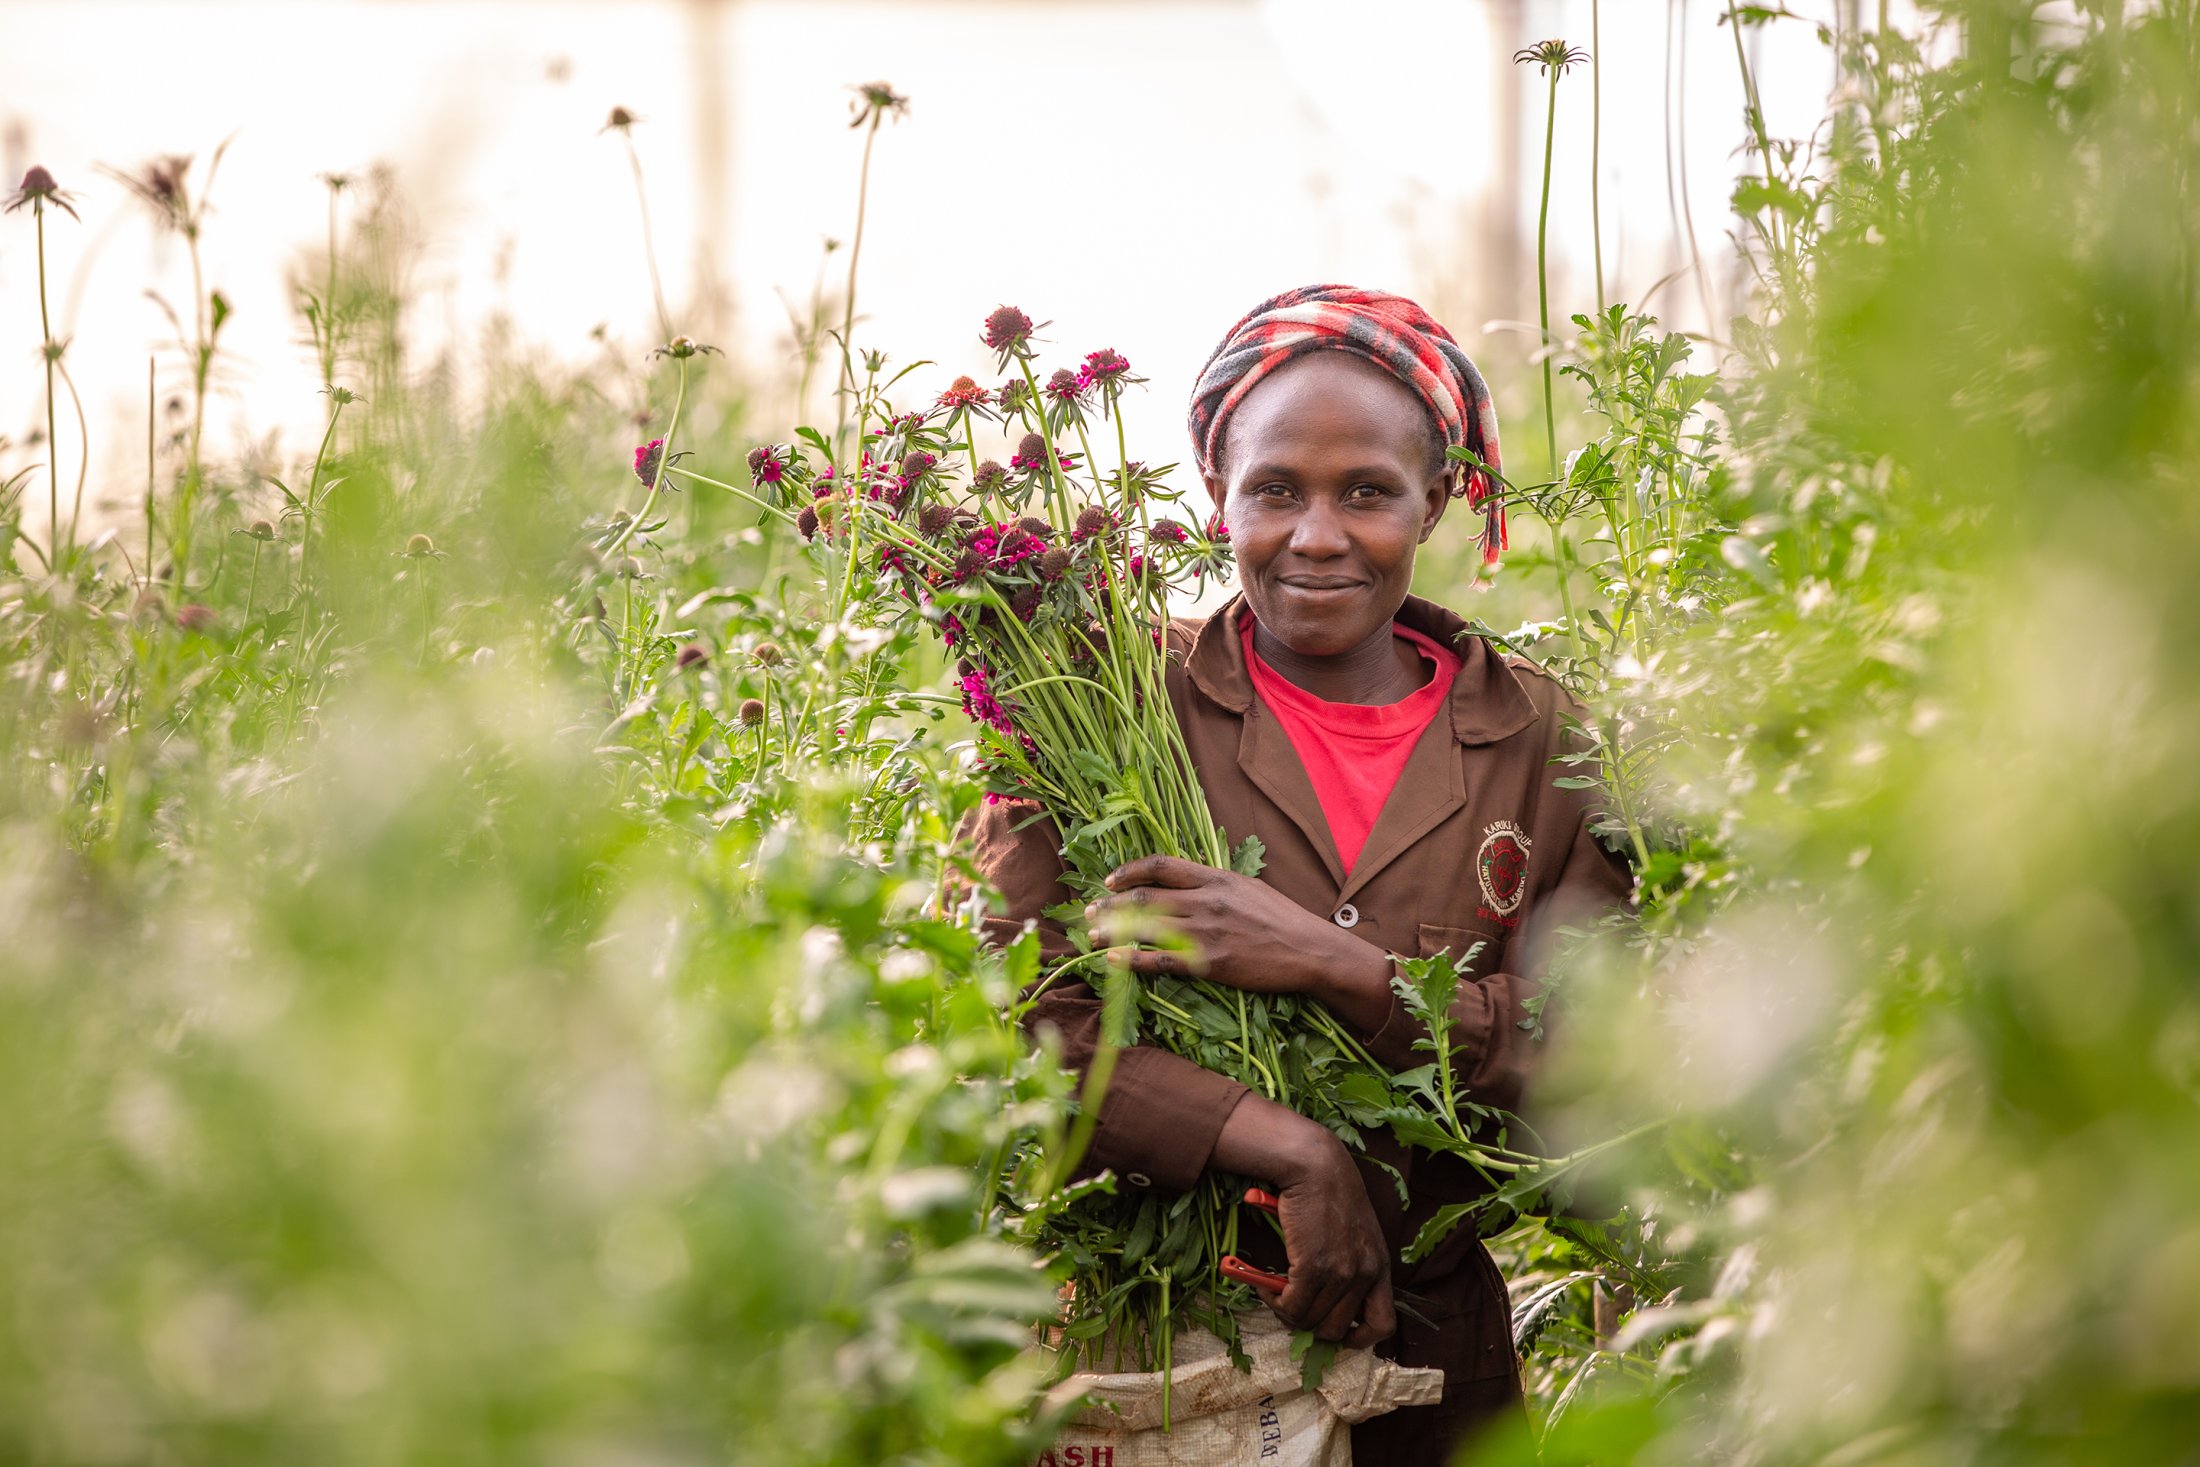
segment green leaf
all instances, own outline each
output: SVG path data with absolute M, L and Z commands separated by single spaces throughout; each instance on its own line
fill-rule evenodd
M 1406 1263 L 1416 1263 L 1426 1257 L 1464 1220 L 1479 1210 L 1484 1204 L 1479 1200 L 1474 1202 L 1451 1204 L 1439 1209 L 1422 1227 L 1401 1255 Z
M 1264 866 L 1265 858 L 1265 844 L 1256 836 L 1248 836 L 1233 849 L 1230 859 L 1230 868 L 1234 873 L 1248 877 L 1257 877 Z

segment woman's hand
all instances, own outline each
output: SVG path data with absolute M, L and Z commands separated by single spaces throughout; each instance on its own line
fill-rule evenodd
M 1287 1260 L 1288 1286 L 1279 1292 L 1253 1286 L 1285 1324 L 1355 1348 L 1369 1347 L 1392 1334 L 1396 1321 L 1386 1248 L 1363 1180 L 1340 1141 L 1324 1127 L 1258 1095 L 1248 1093 L 1233 1110 L 1216 1142 L 1212 1163 L 1227 1170 L 1270 1182 L 1276 1187 Z
M 1112 895 L 1090 905 L 1085 915 L 1097 940 L 1116 945 L 1169 934 L 1189 940 L 1191 951 L 1162 948 L 1126 949 L 1118 955 L 1132 973 L 1203 977 L 1251 992 L 1310 994 L 1368 1034 L 1380 1029 L 1391 1011 L 1390 959 L 1383 950 L 1312 913 L 1265 882 L 1179 858 L 1151 856 L 1125 863 L 1105 879 Z

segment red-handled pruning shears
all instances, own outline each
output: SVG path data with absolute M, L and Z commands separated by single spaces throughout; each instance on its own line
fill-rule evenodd
M 1289 1285 L 1287 1277 L 1258 1268 L 1243 1261 L 1234 1255 L 1225 1255 L 1217 1266 L 1225 1277 L 1279 1293 Z M 1250 1188 L 1244 1193 L 1243 1202 L 1267 1213 L 1280 1216 L 1278 1196 L 1262 1189 Z

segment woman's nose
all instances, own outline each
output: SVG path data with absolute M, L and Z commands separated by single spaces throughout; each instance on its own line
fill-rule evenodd
M 1339 507 L 1322 499 L 1315 499 L 1298 515 L 1290 541 L 1290 549 L 1295 553 L 1311 559 L 1332 558 L 1348 553 L 1350 546 Z

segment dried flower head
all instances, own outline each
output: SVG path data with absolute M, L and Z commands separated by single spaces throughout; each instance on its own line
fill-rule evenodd
M 701 643 L 690 641 L 681 646 L 675 656 L 675 666 L 682 671 L 696 669 L 707 665 L 709 661 L 709 652 Z
M 108 168 L 102 170 L 119 181 L 151 211 L 160 226 L 190 234 L 195 231 L 197 223 L 191 208 L 187 187 L 187 176 L 192 160 L 188 155 L 164 155 L 144 163 L 134 174 Z
M 1562 39 L 1547 39 L 1517 52 L 1512 57 L 1515 64 L 1536 64 L 1548 74 L 1555 72 L 1562 74 L 1575 65 L 1590 60 L 1588 52 L 1570 46 Z
M 1024 348 L 1034 328 L 1031 318 L 1019 309 L 1012 306 L 1001 305 L 988 315 L 984 324 L 983 340 L 988 347 L 1004 353 L 1018 352 Z
M 80 218 L 70 203 L 73 197 L 60 189 L 50 172 L 41 166 L 32 166 L 25 174 L 18 191 L 7 205 L 4 212 L 13 213 L 28 204 L 34 206 L 34 212 L 48 204 L 67 212 L 73 218 Z
M 270 542 L 277 538 L 278 532 L 272 521 L 264 518 L 259 518 L 252 521 L 245 529 L 244 534 L 257 541 Z
M 889 115 L 897 117 L 906 113 L 909 101 L 908 97 L 895 92 L 887 82 L 874 81 L 850 87 L 856 95 L 851 104 L 852 115 L 851 128 L 860 127 L 867 120 L 875 121 Z
M 626 132 L 640 119 L 623 106 L 614 106 L 602 131 L 616 131 Z
M 767 668 L 776 667 L 785 661 L 784 651 L 775 643 L 768 640 L 757 645 L 752 654 L 757 662 Z
M 813 540 L 820 526 L 820 518 L 814 506 L 804 506 L 796 517 L 796 528 L 806 540 Z
M 737 713 L 742 727 L 753 728 L 760 726 L 764 721 L 766 713 L 765 705 L 761 699 L 751 697 L 742 702 Z
M 1020 590 L 1011 600 L 1011 611 L 1021 621 L 1028 623 L 1033 619 L 1043 602 L 1045 592 L 1041 586 L 1031 585 Z

